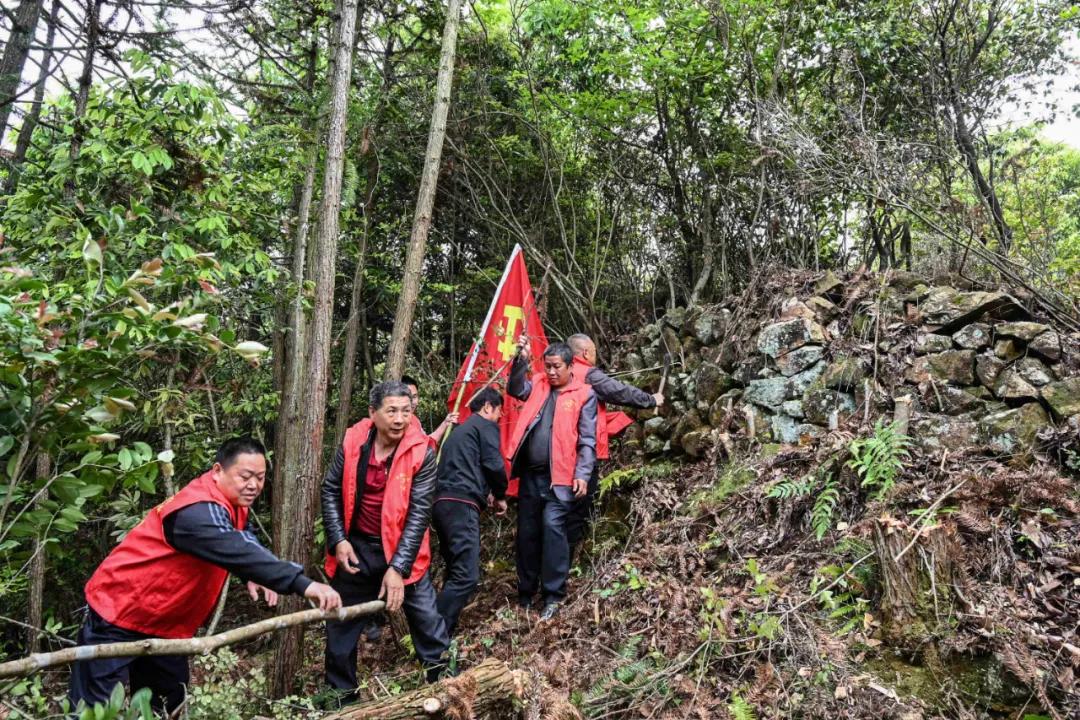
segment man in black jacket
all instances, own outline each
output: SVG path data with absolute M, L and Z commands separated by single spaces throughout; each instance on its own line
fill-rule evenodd
M 428 680 L 435 680 L 445 668 L 443 655 L 450 645 L 445 623 L 436 606 L 434 589 L 429 576 L 430 553 L 428 527 L 436 485 L 437 457 L 425 434 L 412 420 L 412 402 L 408 388 L 399 381 L 390 381 L 377 384 L 370 393 L 369 417 L 350 428 L 325 475 L 322 487 L 323 518 L 328 550 L 327 571 L 332 577 L 331 586 L 341 594 L 344 604 L 351 605 L 384 597 L 390 613 L 404 606 L 416 654 L 428 670 Z M 331 687 L 353 691 L 357 686 L 356 668 L 357 644 L 364 625 L 363 618 L 342 622 L 327 622 L 326 677 Z
M 474 594 L 480 580 L 480 512 L 492 495 L 497 515 L 505 514 L 507 507 L 505 496 L 508 482 L 500 445 L 499 421 L 502 413 L 503 399 L 497 391 L 489 387 L 480 390 L 468 405 L 472 413 L 464 423 L 450 434 L 442 448 L 438 470 L 439 484 L 433 511 L 433 522 L 447 570 L 446 580 L 437 598 L 437 608 L 446 621 L 449 634 L 453 635 L 461 612 Z
M 649 394 L 645 391 L 614 379 L 595 366 L 597 356 L 595 342 L 587 335 L 579 333 L 568 337 L 567 343 L 575 354 L 575 364 L 587 368 L 584 380 L 595 392 L 599 405 L 599 423 L 606 423 L 606 405 L 615 405 L 640 409 L 646 409 L 662 405 L 665 397 L 660 393 Z M 593 515 L 595 499 L 599 481 L 599 462 L 597 462 L 589 479 L 587 496 L 576 501 L 567 518 L 567 530 L 571 560 L 573 560 L 577 546 L 587 531 Z M 597 460 L 609 459 L 608 434 L 599 427 L 597 447 Z

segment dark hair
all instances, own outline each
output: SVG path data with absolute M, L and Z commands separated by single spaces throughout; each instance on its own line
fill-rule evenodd
M 384 400 L 388 397 L 405 397 L 412 401 L 410 391 L 404 382 L 391 380 L 382 382 L 375 385 L 371 390 L 369 394 L 369 403 L 370 407 L 377 410 L 381 408 Z
M 262 443 L 249 436 L 229 438 L 219 447 L 215 455 L 215 462 L 225 469 L 231 466 L 240 454 L 257 454 L 265 457 L 266 451 Z
M 559 356 L 568 366 L 573 363 L 574 354 L 569 345 L 563 342 L 556 342 L 549 345 L 543 352 L 543 357 Z
M 503 399 L 501 394 L 493 388 L 487 387 L 479 391 L 472 399 L 469 403 L 469 409 L 473 412 L 479 412 L 487 403 L 496 408 L 501 407 L 503 403 Z
M 413 385 L 419 389 L 419 384 L 413 376 L 407 375 L 402 375 L 400 382 L 406 385 Z

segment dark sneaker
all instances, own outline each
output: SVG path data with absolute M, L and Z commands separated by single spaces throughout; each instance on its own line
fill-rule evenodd
M 540 621 L 550 621 L 557 615 L 560 609 L 560 603 L 556 601 L 557 602 L 550 602 L 545 605 L 540 617 Z

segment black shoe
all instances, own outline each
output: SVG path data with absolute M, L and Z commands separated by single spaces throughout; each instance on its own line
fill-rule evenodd
M 524 596 L 519 596 L 518 601 L 518 607 L 525 610 L 528 610 L 532 608 L 532 598 Z
M 560 609 L 560 602 L 556 601 L 553 601 L 546 604 L 540 616 L 540 621 L 550 621 L 557 615 Z
M 363 633 L 366 639 L 370 642 L 374 642 L 381 639 L 382 629 L 379 623 L 375 621 L 369 621 L 367 625 L 363 628 Z

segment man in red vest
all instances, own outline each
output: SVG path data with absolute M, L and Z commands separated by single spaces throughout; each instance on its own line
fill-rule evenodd
M 570 556 L 565 522 L 576 498 L 585 497 L 596 459 L 597 401 L 594 390 L 582 380 L 584 373 L 573 373 L 573 353 L 566 343 L 553 343 L 543 353 L 544 371 L 526 378 L 530 366 L 527 340 L 523 339 L 511 370 L 506 392 L 524 402 L 503 452 L 512 465 L 512 475 L 520 478 L 517 538 L 518 604 L 528 609 L 539 589 L 542 599 L 541 620 L 550 620 L 556 615 L 565 596 Z
M 341 596 L 328 586 L 305 577 L 300 566 L 277 558 L 248 530 L 249 509 L 263 489 L 266 475 L 265 449 L 252 438 L 234 438 L 218 449 L 213 467 L 150 512 L 101 563 L 85 587 L 89 615 L 79 633 L 79 645 L 92 645 L 152 638 L 191 638 L 210 615 L 230 572 L 245 580 L 253 601 L 261 591 L 269 605 L 276 605 L 278 593 L 302 594 L 326 610 L 341 607 Z M 189 677 L 187 656 L 92 659 L 74 663 L 68 692 L 73 706 L 107 702 L 116 683 L 130 682 L 132 692 L 144 687 L 152 689 L 155 707 L 170 711 L 181 704 Z
M 614 412 L 609 415 L 606 405 L 617 405 L 634 408 L 645 409 L 662 406 L 665 397 L 660 393 L 650 393 L 612 378 L 596 366 L 597 353 L 595 343 L 588 335 L 579 333 L 569 337 L 566 341 L 574 353 L 574 365 L 585 370 L 583 381 L 592 387 L 598 398 L 597 460 L 605 460 L 610 458 L 609 437 L 620 431 L 632 421 L 623 414 Z M 589 480 L 588 492 L 585 497 L 576 502 L 567 521 L 571 560 L 574 556 L 576 547 L 584 536 L 592 519 L 595 498 L 599 480 L 599 463 L 596 464 Z
M 436 594 L 428 573 L 431 556 L 428 527 L 436 486 L 437 458 L 429 439 L 413 418 L 413 404 L 408 387 L 397 380 L 377 384 L 369 395 L 369 417 L 350 427 L 322 481 L 322 510 L 327 542 L 326 572 L 348 605 L 384 598 L 389 612 L 404 607 L 415 651 L 433 681 L 445 671 L 444 653 L 450 645 L 446 625 L 436 606 Z M 325 661 L 327 683 L 334 688 L 354 693 L 357 687 L 357 643 L 364 628 L 363 618 L 344 622 L 328 621 Z

